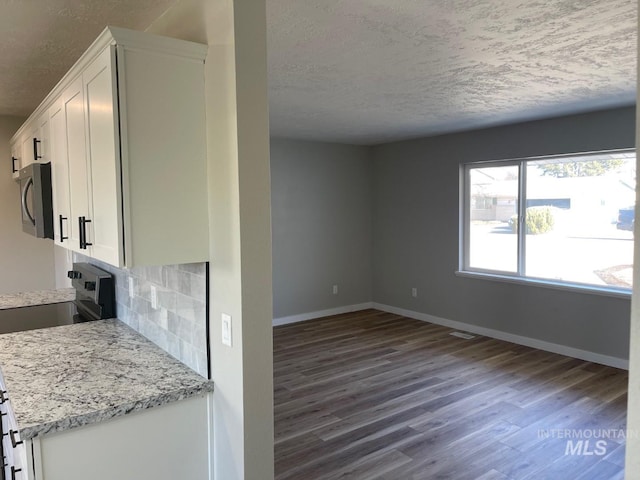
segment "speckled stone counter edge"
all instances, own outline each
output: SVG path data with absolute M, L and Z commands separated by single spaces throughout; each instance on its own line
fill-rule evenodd
M 25 440 L 32 439 L 38 436 L 67 430 L 87 425 L 98 423 L 135 412 L 163 405 L 195 396 L 202 395 L 214 391 L 214 383 L 210 380 L 203 380 L 201 385 L 189 387 L 172 392 L 142 400 L 125 403 L 108 409 L 70 417 L 51 422 L 25 427 L 19 429 L 20 439 Z
M 65 302 L 70 301 L 75 299 L 75 289 L 71 288 L 63 288 L 65 289 L 24 292 L 9 294 L 0 294 L 0 310 L 7 309 L 49 304 Z
M 156 407 L 214 391 L 214 382 L 200 376 L 159 348 L 147 339 L 117 319 L 111 319 L 0 335 L 2 341 L 23 351 L 17 364 L 5 365 L 0 362 L 0 374 L 3 378 L 15 411 L 18 430 L 22 438 L 26 440 L 42 435 L 100 422 L 140 410 Z M 65 380 L 77 390 L 74 400 L 79 400 L 77 412 L 70 411 L 61 415 L 40 415 L 37 410 L 29 412 L 30 408 L 46 408 L 48 412 L 55 411 L 58 406 L 55 401 L 48 405 L 41 403 L 30 392 L 39 381 L 44 381 L 43 387 L 50 391 L 51 385 L 46 384 L 54 381 L 59 382 L 60 368 L 67 369 L 76 362 L 54 362 L 41 369 L 39 362 L 49 359 L 51 353 L 40 347 L 51 342 L 55 347 L 55 355 L 65 354 L 74 355 L 79 352 L 67 352 L 66 348 L 79 347 L 81 353 L 101 352 L 99 356 L 83 355 L 78 364 L 81 371 L 84 364 L 93 365 L 103 353 L 102 345 L 122 352 L 122 358 L 114 357 L 120 362 L 124 362 L 135 372 L 144 367 L 146 361 L 158 362 L 159 370 L 169 369 L 181 379 L 176 385 L 153 392 L 144 392 L 146 382 L 152 381 L 146 374 L 136 381 L 139 392 L 135 393 L 136 388 L 123 387 L 129 394 L 128 398 L 122 398 L 122 390 L 110 399 L 113 385 L 86 387 L 77 384 L 74 378 Z M 29 368 L 34 368 L 43 376 L 39 379 L 17 382 L 11 376 L 24 374 L 24 361 Z M 82 398 L 86 395 L 98 399 L 102 406 L 94 408 L 85 408 Z M 20 396 L 37 402 L 26 410 Z M 11 359 L 15 358 L 10 350 L 0 352 Z M 128 364 L 132 355 L 141 361 Z M 108 356 L 109 363 L 113 360 L 114 356 Z M 22 339 L 23 345 L 15 342 Z M 104 389 L 107 393 L 102 395 Z

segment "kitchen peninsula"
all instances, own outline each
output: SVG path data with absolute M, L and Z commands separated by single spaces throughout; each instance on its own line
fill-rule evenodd
M 142 479 L 209 478 L 209 423 L 208 400 L 214 384 L 191 370 L 117 319 L 111 319 L 0 335 L 0 367 L 3 399 L 12 406 L 13 414 L 2 416 L 3 433 L 10 433 L 15 457 L 23 455 L 24 460 L 19 464 L 16 480 Z

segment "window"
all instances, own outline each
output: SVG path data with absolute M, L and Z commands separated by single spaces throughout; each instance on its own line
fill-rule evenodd
M 464 191 L 461 271 L 549 281 L 555 283 L 627 291 L 632 287 L 634 204 L 635 205 L 636 164 L 634 150 L 468 164 L 464 166 Z

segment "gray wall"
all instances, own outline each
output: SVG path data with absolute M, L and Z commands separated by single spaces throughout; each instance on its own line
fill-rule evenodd
M 370 148 L 324 143 L 271 139 L 273 273 L 274 319 L 371 301 L 372 256 L 371 213 L 371 177 Z M 340 287 L 338 295 L 331 294 L 334 283 Z
M 628 358 L 630 301 L 626 299 L 457 277 L 453 274 L 458 269 L 459 195 L 459 164 L 472 161 L 621 148 L 635 148 L 635 108 L 614 110 L 383 145 L 374 148 L 373 256 L 374 260 L 373 297 L 376 302 L 581 349 L 621 358 Z M 415 286 L 419 288 L 419 298 L 412 298 L 410 289 Z
M 48 239 L 39 239 L 22 232 L 20 208 L 20 192 L 19 185 L 12 179 L 10 139 L 23 122 L 23 118 L 0 116 L 0 294 L 49 289 L 55 288 L 54 269 L 54 252 L 53 241 Z

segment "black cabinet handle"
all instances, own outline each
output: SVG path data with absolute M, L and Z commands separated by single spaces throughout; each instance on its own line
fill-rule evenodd
M 5 403 L 8 399 L 6 396 L 6 391 L 0 391 L 0 405 Z
M 87 236 L 86 233 L 86 224 L 92 222 L 84 216 L 81 217 L 79 217 L 79 226 L 80 232 L 79 230 L 80 240 L 80 249 L 87 249 L 87 247 L 92 245 L 92 243 L 86 241 Z
M 18 172 L 18 169 L 16 169 L 16 163 L 18 160 L 18 159 L 12 156 L 11 158 L 12 162 L 12 173 L 14 173 Z
M 21 440 L 16 440 L 16 436 L 15 436 L 18 432 L 11 429 L 9 433 L 11 441 L 13 448 L 17 448 L 17 446 L 23 444 L 23 441 Z
M 79 233 L 79 237 L 80 249 L 83 249 L 84 247 L 83 228 L 83 217 L 78 217 L 79 222 L 78 223 Z
M 68 236 L 64 236 L 63 229 L 63 221 L 68 220 L 68 218 L 61 215 L 59 215 L 59 225 L 60 237 L 60 241 L 61 243 L 65 241 L 64 240 L 68 239 Z
M 34 137 L 33 140 L 33 146 L 34 160 L 36 161 L 42 158 L 38 151 L 39 150 L 38 146 L 41 142 L 41 141 Z
M 20 472 L 23 470 L 20 468 L 15 468 L 13 465 L 11 468 L 11 480 L 16 480 L 16 473 Z

